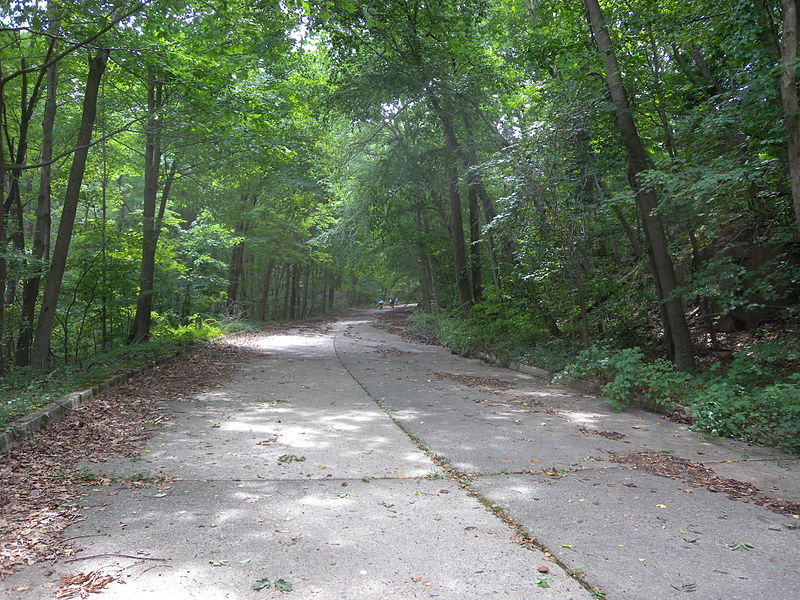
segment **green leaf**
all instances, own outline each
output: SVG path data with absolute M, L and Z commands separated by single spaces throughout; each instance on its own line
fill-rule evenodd
M 551 587 L 549 583 L 549 579 L 547 575 L 538 575 L 535 581 L 536 586 L 540 587 L 541 588 L 547 588 Z
M 306 460 L 304 456 L 299 457 L 295 455 L 283 455 L 277 458 L 278 462 L 286 464 L 294 462 L 303 462 Z
M 293 584 L 282 579 L 278 579 L 275 583 L 275 590 L 282 592 L 291 592 L 293 588 Z
M 252 584 L 251 589 L 256 590 L 254 591 L 259 591 L 263 589 L 268 589 L 271 585 L 270 580 L 266 579 L 260 579 L 256 581 L 256 582 Z
M 751 550 L 756 547 L 751 543 L 746 541 L 734 541 L 729 544 L 729 548 L 734 551 L 739 550 Z
M 227 566 L 225 565 L 229 564 L 229 560 L 212 560 L 208 563 L 212 565 L 211 566 L 216 567 Z

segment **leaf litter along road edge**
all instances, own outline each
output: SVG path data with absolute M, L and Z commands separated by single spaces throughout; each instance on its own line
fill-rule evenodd
M 78 463 L 102 463 L 115 454 L 129 456 L 137 453 L 137 446 L 149 437 L 148 426 L 161 420 L 159 401 L 191 397 L 232 374 L 238 361 L 264 355 L 247 347 L 255 334 L 239 334 L 220 341 L 207 343 L 192 352 L 172 360 L 107 391 L 32 437 L 22 441 L 0 459 L 0 579 L 13 573 L 16 567 L 73 555 L 77 551 L 74 540 L 62 539 L 62 531 L 77 518 L 77 500 L 87 493 L 86 486 L 111 485 L 111 479 L 87 469 L 77 470 Z
M 709 491 L 724 493 L 730 500 L 751 501 L 778 514 L 794 516 L 800 514 L 800 503 L 763 495 L 760 490 L 751 484 L 737 480 L 719 477 L 714 470 L 701 463 L 693 463 L 687 459 L 657 452 L 636 452 L 628 454 L 612 454 L 610 460 L 619 464 L 623 464 L 632 469 L 640 469 L 662 477 L 685 481 L 693 487 L 706 487 Z

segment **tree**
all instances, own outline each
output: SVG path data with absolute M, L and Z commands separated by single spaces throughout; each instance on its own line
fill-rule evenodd
M 96 115 L 98 92 L 109 54 L 108 50 L 100 49 L 90 56 L 88 73 L 83 101 L 83 111 L 77 139 L 77 149 L 74 153 L 57 235 L 49 268 L 43 297 L 36 328 L 31 363 L 38 368 L 46 368 L 50 349 L 50 337 L 52 332 L 56 307 L 66 264 L 78 202 Z
M 658 200 L 654 190 L 648 187 L 638 178 L 650 168 L 650 162 L 634 121 L 627 91 L 622 81 L 620 69 L 598 0 L 584 0 L 594 39 L 601 57 L 618 127 L 625 146 L 630 184 L 635 191 L 638 210 L 644 224 L 648 250 L 658 293 L 665 305 L 667 320 L 664 324 L 671 336 L 676 364 L 683 371 L 694 367 L 694 355 L 690 333 L 681 300 L 676 294 L 678 285 L 672 260 L 669 254 L 666 232 L 661 217 L 657 214 Z

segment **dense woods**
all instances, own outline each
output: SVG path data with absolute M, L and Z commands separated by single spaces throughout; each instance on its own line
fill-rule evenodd
M 635 392 L 665 406 L 676 400 L 690 403 L 701 425 L 713 431 L 777 443 L 800 435 L 799 347 L 796 334 L 800 272 L 800 144 L 796 0 L 669 1 L 449 0 L 191 1 L 109 2 L 16 0 L 0 16 L 0 370 L 84 364 L 112 348 L 153 340 L 192 339 L 215 333 L 222 322 L 300 319 L 397 295 L 423 309 L 413 319 L 460 353 L 484 353 L 611 382 L 607 394 L 622 404 Z

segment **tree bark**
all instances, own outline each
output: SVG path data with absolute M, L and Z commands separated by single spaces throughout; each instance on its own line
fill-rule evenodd
M 288 280 L 289 302 L 289 309 L 288 316 L 289 320 L 294 320 L 296 317 L 297 299 L 298 295 L 299 279 L 299 266 L 296 262 L 290 265 L 290 275 Z
M 469 225 L 470 233 L 470 269 L 472 292 L 472 297 L 476 302 L 480 300 L 482 296 L 482 273 L 480 243 L 480 220 L 477 193 L 477 189 L 475 185 L 470 184 L 468 191 Z
M 496 216 L 494 204 L 487 191 L 479 172 L 475 168 L 478 164 L 471 122 L 466 112 L 462 113 L 467 141 L 464 157 L 465 163 L 468 169 L 468 178 L 470 189 L 474 188 L 480 203 L 480 208 L 483 214 L 484 223 L 488 225 L 492 223 Z M 500 284 L 500 267 L 497 252 L 497 243 L 493 232 L 490 228 L 486 233 L 487 248 L 491 266 L 492 279 L 495 286 L 499 288 Z
M 86 162 L 94 124 L 96 117 L 98 92 L 109 54 L 107 50 L 101 48 L 90 60 L 81 121 L 76 145 L 77 149 L 73 156 L 62 212 L 37 324 L 31 362 L 33 366 L 43 369 L 47 366 L 56 307 L 65 269 Z
M 668 252 L 666 232 L 661 217 L 657 213 L 658 199 L 654 191 L 640 184 L 639 175 L 649 169 L 649 156 L 639 135 L 631 112 L 631 108 L 611 41 L 598 0 L 584 0 L 594 39 L 601 56 L 618 127 L 625 145 L 629 180 L 636 196 L 637 207 L 643 222 L 648 246 L 654 268 L 654 276 L 660 284 L 668 322 L 664 324 L 670 331 L 675 353 L 674 360 L 680 371 L 694 368 L 694 359 L 691 336 L 681 300 L 673 295 L 678 286 L 673 264 Z
M 133 343 L 140 343 L 149 340 L 153 305 L 156 241 L 156 205 L 158 193 L 161 158 L 161 122 L 158 113 L 163 103 L 163 85 L 151 80 L 147 90 L 148 113 L 145 149 L 142 242 L 142 254 L 140 266 L 139 293 L 137 297 L 136 312 L 129 341 Z
M 41 162 L 35 224 L 32 245 L 32 257 L 41 263 L 49 257 L 50 246 L 52 175 L 50 162 L 53 154 L 54 127 L 57 105 L 56 97 L 58 84 L 58 76 L 57 63 L 53 63 L 48 69 L 46 80 L 47 90 L 42 121 Z M 29 365 L 30 360 L 30 347 L 33 337 L 36 302 L 38 298 L 43 268 L 38 266 L 34 275 L 26 280 L 23 287 L 22 307 L 21 311 L 23 324 L 18 340 L 15 363 L 19 366 Z M 51 17 L 49 28 L 57 31 L 56 20 Z M 52 11 L 52 3 L 47 6 Z
M 800 231 L 800 117 L 798 102 L 797 77 L 796 73 L 798 34 L 798 18 L 800 14 L 798 7 L 798 0 L 782 0 L 782 9 L 783 29 L 781 49 L 781 57 L 782 67 L 780 84 L 785 127 L 787 136 L 788 163 L 792 194 L 792 200 L 798 231 Z
M 446 176 L 450 206 L 451 237 L 454 262 L 453 265 L 459 302 L 464 307 L 472 302 L 472 296 L 467 269 L 466 248 L 461 201 L 456 161 L 460 151 L 452 120 L 433 95 L 429 95 L 429 99 L 442 124 L 445 144 L 451 156 L 446 158 Z
M 268 316 L 269 296 L 271 288 L 271 283 L 272 275 L 275 263 L 275 259 L 269 259 L 263 281 L 262 294 L 259 312 L 259 321 L 266 321 Z

